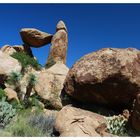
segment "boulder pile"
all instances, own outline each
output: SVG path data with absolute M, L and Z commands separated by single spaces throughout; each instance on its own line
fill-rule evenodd
M 20 103 L 20 100 L 26 101 L 24 97 L 29 93 L 28 100 L 30 97 L 30 101 L 34 101 L 38 100 L 38 105 L 42 107 L 47 115 L 50 112 L 55 112 L 56 118 L 54 125 L 54 134 L 52 135 L 63 137 L 75 136 L 76 137 L 81 136 L 86 137 L 93 136 L 102 137 L 107 136 L 111 137 L 118 136 L 125 136 L 140 135 L 140 50 L 133 48 L 128 48 L 124 49 L 116 48 L 105 48 L 88 54 L 84 56 L 75 63 L 70 70 L 66 65 L 66 61 L 68 42 L 68 32 L 65 24 L 63 21 L 59 21 L 56 26 L 56 31 L 54 35 L 32 28 L 25 28 L 21 29 L 20 34 L 23 41 L 23 45 L 17 45 L 13 46 L 7 45 L 3 46 L 0 50 L 0 87 L 6 94 L 8 101 L 16 100 Z M 46 66 L 39 69 L 36 69 L 31 65 L 23 69 L 22 63 L 10 55 L 16 52 L 23 52 L 29 55 L 27 58 L 26 54 L 23 58 L 29 59 L 34 60 L 34 57 L 31 48 L 35 48 L 46 47 L 44 46 L 51 43 L 50 51 L 46 62 Z M 11 85 L 6 81 L 12 71 L 16 71 L 16 81 Z M 128 131 L 132 129 L 133 130 L 133 134 Z M 33 77 L 29 81 L 29 75 Z M 36 106 L 35 102 L 32 106 Z M 18 74 L 21 75 L 18 79 Z

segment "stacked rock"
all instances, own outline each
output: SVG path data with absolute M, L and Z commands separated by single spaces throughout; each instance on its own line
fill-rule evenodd
M 56 33 L 53 35 L 50 34 L 33 28 L 25 28 L 21 29 L 20 34 L 22 39 L 24 43 L 25 50 L 31 54 L 31 50 L 30 47 L 40 48 L 41 47 L 50 43 L 51 43 L 51 46 L 47 62 L 46 61 L 46 65 L 52 65 L 52 63 L 54 64 L 58 62 L 63 62 L 61 63 L 66 64 L 66 55 L 67 51 L 68 41 L 67 29 L 64 22 L 63 21 L 59 21 L 57 24 L 56 29 Z

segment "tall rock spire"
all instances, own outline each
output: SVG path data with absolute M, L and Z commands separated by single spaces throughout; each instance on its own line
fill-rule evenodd
M 64 64 L 66 64 L 67 49 L 68 43 L 68 38 L 67 29 L 64 22 L 63 21 L 59 21 L 57 24 L 56 28 L 56 32 L 53 37 L 51 41 L 51 44 L 53 45 L 51 45 L 49 54 L 48 59 L 46 65 L 46 66 L 50 66 L 54 64 L 54 63 L 61 62 Z

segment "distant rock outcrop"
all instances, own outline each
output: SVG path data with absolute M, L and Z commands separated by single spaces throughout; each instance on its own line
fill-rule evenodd
M 97 103 L 106 105 L 110 106 L 114 106 L 123 107 L 123 105 L 127 106 L 132 105 L 133 100 L 139 92 L 140 90 L 140 51 L 136 49 L 131 48 L 125 49 L 121 49 L 105 48 L 107 49 L 102 49 L 96 52 L 91 53 L 86 55 L 80 59 L 80 60 L 75 63 L 68 73 L 64 86 L 65 92 L 70 95 L 74 98 L 80 101 L 85 102 Z
M 63 21 L 59 21 L 56 28 L 56 32 L 53 37 L 51 42 L 52 46 L 50 47 L 50 51 L 48 59 L 46 63 L 46 65 L 50 65 L 52 63 L 56 63 L 60 61 L 64 63 L 62 64 L 66 64 L 67 48 L 68 43 L 68 39 L 67 30 L 65 25 Z
M 23 28 L 22 30 L 21 28 L 20 34 L 22 39 L 24 43 L 30 46 L 38 48 L 48 44 L 51 42 L 52 36 L 52 35 L 45 32 L 43 32 L 39 30 L 32 28 Z

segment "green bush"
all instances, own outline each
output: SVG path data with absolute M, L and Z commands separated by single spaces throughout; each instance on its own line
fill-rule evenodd
M 37 76 L 35 74 L 31 73 L 30 73 L 28 77 L 28 84 L 32 85 L 33 86 L 36 84 L 37 80 Z
M 12 71 L 8 77 L 7 82 L 7 83 L 11 85 L 15 85 L 20 82 L 20 81 L 22 78 L 22 77 L 21 73 L 14 71 Z
M 6 100 L 6 96 L 5 98 L 4 96 L 0 102 L 0 126 L 4 127 L 5 125 L 9 123 L 12 118 L 16 115 L 16 109 L 13 108 L 11 104 L 9 104 Z
M 15 99 L 12 100 L 8 102 L 13 106 L 13 109 L 14 107 L 17 111 L 23 109 L 24 109 L 24 107 L 21 102 L 20 102 Z
M 5 94 L 5 91 L 4 90 L 0 88 L 0 101 L 3 97 L 7 96 Z
M 42 110 L 38 109 L 33 112 L 33 111 L 30 110 L 32 109 L 28 109 L 20 111 L 15 120 L 15 121 L 12 122 L 8 125 L 7 126 L 5 130 L 5 132 L 9 133 L 13 136 L 20 136 L 25 137 L 25 136 L 29 137 L 30 135 L 30 137 L 41 136 L 50 136 L 50 132 L 51 134 L 53 130 L 54 121 L 54 117 L 52 115 L 51 118 L 48 118 L 44 116 Z
M 37 60 L 36 60 L 28 55 L 28 54 L 21 52 L 16 52 L 11 55 L 11 56 L 19 61 L 24 69 L 28 67 L 29 66 L 30 66 L 36 69 L 36 70 L 40 70 L 41 68 L 42 67 L 38 64 Z
M 110 133 L 115 135 L 122 136 L 127 136 L 127 131 L 126 127 L 127 123 L 127 119 L 120 115 L 119 116 L 107 117 L 107 128 Z

